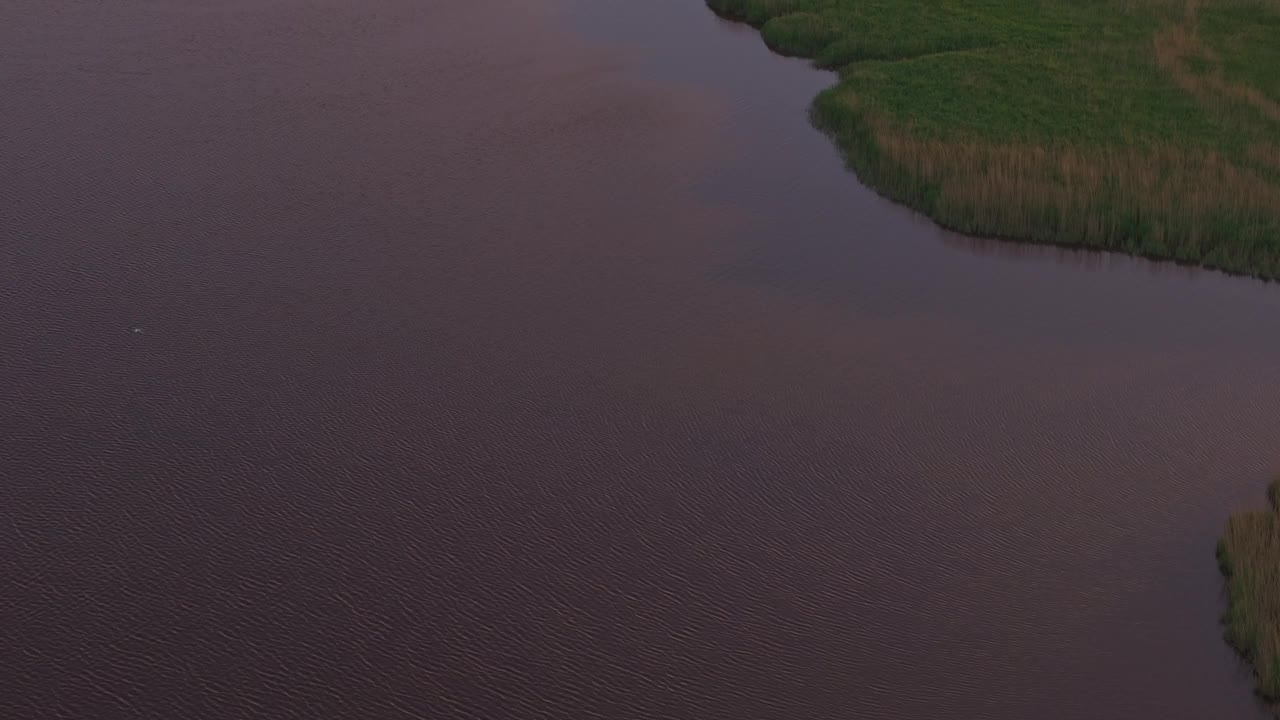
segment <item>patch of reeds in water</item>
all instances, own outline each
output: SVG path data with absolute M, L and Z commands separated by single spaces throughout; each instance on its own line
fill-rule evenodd
M 1280 276 L 1280 185 L 1263 176 L 1277 160 L 1274 147 L 1257 145 L 1254 167 L 1241 166 L 1215 152 L 1164 145 L 1089 148 L 926 139 L 861 109 L 853 95 L 834 88 L 820 97 L 815 105 L 815 121 L 834 136 L 861 179 L 889 197 L 920 210 L 945 227 L 971 234 L 1113 250 L 1273 278 Z
M 1228 607 L 1223 617 L 1226 639 L 1253 665 L 1259 693 L 1275 706 L 1280 700 L 1280 479 L 1272 483 L 1268 491 L 1269 508 L 1263 511 L 1243 512 L 1231 516 L 1217 547 L 1218 562 L 1225 577 Z

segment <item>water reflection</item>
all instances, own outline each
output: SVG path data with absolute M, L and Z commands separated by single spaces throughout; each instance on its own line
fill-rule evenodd
M 956 233 L 941 233 L 942 242 L 949 246 L 981 257 L 1052 262 L 1072 269 L 1088 271 L 1129 270 L 1141 272 L 1154 277 L 1167 277 L 1175 280 L 1190 281 L 1204 273 L 1202 269 L 1169 261 L 1157 261 L 1129 257 L 1122 254 L 1089 249 L 1036 244 L 1008 240 L 967 236 Z
M 1264 717 L 1220 634 L 1213 540 L 1229 507 L 1254 503 L 1280 448 L 1280 298 L 1272 287 L 1207 273 L 1168 274 L 1144 263 L 1079 253 L 991 256 L 989 244 L 958 246 L 933 225 L 861 188 L 805 117 L 806 103 L 832 76 L 768 54 L 753 32 L 716 21 L 697 0 L 530 3 L 513 0 L 237 2 L 15 3 L 0 25 L 0 151 L 11 171 L 0 175 L 0 294 L 14 310 L 0 319 L 0 611 L 0 645 L 12 649 L 0 716 L 22 718 L 851 718 L 888 719 Z

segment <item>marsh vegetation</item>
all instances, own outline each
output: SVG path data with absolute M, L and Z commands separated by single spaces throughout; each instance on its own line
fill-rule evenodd
M 832 135 L 862 180 L 887 196 L 921 210 L 941 224 L 966 233 L 1121 251 L 1271 278 L 1280 274 L 1280 0 L 971 0 L 707 0 L 717 13 L 758 26 L 770 47 L 782 53 L 806 57 L 839 73 L 839 83 L 819 96 L 812 107 L 817 124 Z
M 1259 693 L 1274 706 L 1280 701 L 1280 478 L 1268 488 L 1269 507 L 1265 510 L 1238 513 L 1229 518 L 1217 550 L 1219 563 L 1226 580 L 1228 608 L 1223 617 L 1227 641 L 1241 653 L 1253 666 Z

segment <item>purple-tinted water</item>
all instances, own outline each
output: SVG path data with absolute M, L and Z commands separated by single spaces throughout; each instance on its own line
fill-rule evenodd
M 1101 719 L 1266 718 L 1215 622 L 1221 607 L 1212 545 L 1229 509 L 1257 502 L 1280 453 L 1280 287 L 1113 256 L 1045 250 L 958 238 L 862 189 L 804 115 L 808 101 L 832 77 L 769 54 L 753 31 L 714 19 L 698 0 L 221 0 L 51 0 L 0 5 L 0 718 L 208 718 Z

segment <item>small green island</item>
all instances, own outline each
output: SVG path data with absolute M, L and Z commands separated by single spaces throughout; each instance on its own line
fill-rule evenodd
M 839 73 L 839 82 L 814 100 L 815 124 L 832 135 L 859 178 L 882 194 L 926 214 L 945 227 L 970 234 L 1125 252 L 1273 279 L 1280 278 L 1280 0 L 706 0 L 719 15 L 758 26 L 767 45 L 783 54 L 806 57 Z
M 1223 617 L 1227 641 L 1241 653 L 1253 666 L 1259 692 L 1280 715 L 1280 478 L 1268 488 L 1269 507 L 1265 510 L 1239 513 L 1230 517 L 1217 547 L 1217 557 L 1226 582 L 1228 607 Z

